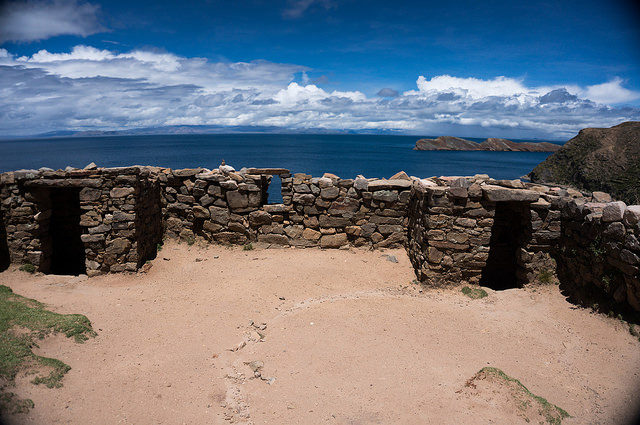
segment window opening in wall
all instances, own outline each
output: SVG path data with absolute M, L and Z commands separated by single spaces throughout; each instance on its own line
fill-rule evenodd
M 268 185 L 267 195 L 267 199 L 265 203 L 270 204 L 279 204 L 283 202 L 282 195 L 282 181 L 280 175 L 275 175 L 271 177 L 271 181 Z
M 500 290 L 521 287 L 522 282 L 519 275 L 518 251 L 526 237 L 526 214 L 529 206 L 525 203 L 497 202 L 495 210 L 494 222 L 492 226 L 488 258 L 481 274 L 480 284 L 495 290 Z
M 82 229 L 80 225 L 80 219 L 81 213 L 79 197 L 79 189 L 55 188 L 50 191 L 51 216 L 49 220 L 49 225 L 50 249 L 51 263 L 49 273 L 53 274 L 76 275 L 86 273 L 85 260 L 85 248 L 81 239 Z

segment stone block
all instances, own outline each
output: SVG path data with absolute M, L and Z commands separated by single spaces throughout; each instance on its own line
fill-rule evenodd
M 617 201 L 606 204 L 602 211 L 602 222 L 613 222 L 622 221 L 626 210 L 626 204 L 621 201 Z
M 640 223 L 640 205 L 633 205 L 627 207 L 624 213 L 623 217 L 624 223 L 628 226 L 632 227 L 639 223 Z
M 272 244 L 283 245 L 289 245 L 289 241 L 287 237 L 287 236 L 279 234 L 261 234 L 259 235 L 258 236 L 258 241 L 261 242 Z
M 79 200 L 82 201 L 87 202 L 91 202 L 99 200 L 102 194 L 102 190 L 98 189 L 85 187 L 85 188 L 81 189 L 79 195 Z
M 195 218 L 209 218 L 210 216 L 210 211 L 206 208 L 200 205 L 196 205 L 192 208 L 192 212 Z
M 243 194 L 238 191 L 228 191 L 226 194 L 227 201 L 230 208 L 235 209 L 246 208 L 248 205 L 248 197 L 244 194 Z
M 134 193 L 135 192 L 134 188 L 130 187 L 116 187 L 112 189 L 111 190 L 109 194 L 111 198 L 123 198 Z
M 490 201 L 495 202 L 534 202 L 538 200 L 541 195 L 537 192 L 525 189 L 515 189 L 492 185 L 484 185 L 482 188 L 484 196 Z
M 271 224 L 272 218 L 270 214 L 264 211 L 254 211 L 249 214 L 249 222 L 252 226 L 256 227 L 258 226 Z
M 338 187 L 332 186 L 321 189 L 320 196 L 324 199 L 331 200 L 336 199 L 339 195 L 340 191 Z
M 397 192 L 392 191 L 388 190 L 378 190 L 373 192 L 372 197 L 373 199 L 377 201 L 390 202 L 394 202 L 398 199 L 398 195 Z
M 320 244 L 321 248 L 338 248 L 348 243 L 347 233 L 338 233 L 331 235 L 324 235 L 321 237 Z

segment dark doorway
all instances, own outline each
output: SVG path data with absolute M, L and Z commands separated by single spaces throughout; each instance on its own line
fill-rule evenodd
M 86 273 L 84 244 L 81 239 L 82 229 L 80 225 L 80 219 L 81 213 L 79 197 L 79 189 L 55 188 L 50 191 L 51 215 L 49 226 L 49 235 L 51 239 L 51 264 L 49 274 L 77 275 Z
M 0 271 L 4 271 L 9 267 L 10 263 L 10 255 L 8 246 L 6 229 L 3 217 L 0 212 Z
M 523 245 L 528 233 L 528 222 L 527 217 L 529 213 L 528 204 L 520 202 L 497 202 L 495 211 L 494 222 L 492 226 L 488 259 L 481 275 L 480 284 L 495 290 L 500 290 L 521 287 L 523 283 L 519 278 L 518 250 Z

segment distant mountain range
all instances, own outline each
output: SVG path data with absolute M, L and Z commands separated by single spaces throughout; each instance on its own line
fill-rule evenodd
M 416 142 L 414 149 L 419 150 L 478 151 L 511 151 L 534 152 L 557 152 L 561 147 L 561 145 L 547 142 L 514 142 L 510 140 L 497 138 L 489 138 L 480 143 L 473 141 L 451 136 L 441 136 L 435 139 L 421 139 Z
M 398 135 L 398 131 L 388 130 L 342 130 L 317 128 L 299 129 L 288 129 L 280 127 L 258 126 L 223 126 L 201 125 L 177 125 L 175 126 L 168 126 L 150 127 L 122 130 L 118 130 L 60 131 L 55 131 L 26 136 L 10 136 L 0 137 L 6 139 L 54 138 L 59 137 L 93 137 L 116 136 L 155 135 L 177 135 L 200 134 L 249 134 L 253 133 L 258 134 L 354 134 L 373 135 L 377 134 Z

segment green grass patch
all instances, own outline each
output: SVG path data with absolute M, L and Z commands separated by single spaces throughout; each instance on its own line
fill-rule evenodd
M 243 250 L 245 251 L 249 251 L 254 250 L 254 245 L 253 247 L 252 243 L 248 243 L 243 246 Z
M 96 335 L 91 326 L 90 322 L 85 316 L 77 314 L 58 314 L 45 309 L 43 304 L 35 300 L 26 298 L 16 294 L 8 286 L 0 285 L 0 409 L 18 413 L 29 409 L 34 404 L 29 400 L 21 400 L 5 389 L 13 385 L 18 371 L 29 370 L 37 374 L 31 382 L 35 384 L 43 384 L 50 388 L 62 387 L 62 378 L 71 368 L 61 361 L 56 359 L 39 356 L 33 353 L 32 348 L 38 346 L 37 341 L 52 333 L 60 333 L 80 343 Z M 47 372 L 41 374 L 43 370 Z
M 464 286 L 461 290 L 462 293 L 472 299 L 480 299 L 488 296 L 488 294 L 484 289 L 477 287 L 473 287 L 473 288 L 466 286 Z
M 36 268 L 33 264 L 29 263 L 24 263 L 26 264 L 22 264 L 19 268 L 19 270 L 33 274 L 36 270 Z
M 553 278 L 553 272 L 548 269 L 544 269 L 539 272 L 538 277 L 538 281 L 543 284 L 549 284 L 552 282 Z
M 531 406 L 531 400 L 535 401 L 540 405 L 538 413 L 545 418 L 545 420 L 548 424 L 555 425 L 560 425 L 563 419 L 571 416 L 563 409 L 549 402 L 545 399 L 532 393 L 517 379 L 510 377 L 501 370 L 493 367 L 485 367 L 476 374 L 476 377 L 483 375 L 485 376 L 498 378 L 506 382 L 515 384 L 515 388 L 523 397 L 519 397 L 522 402 L 522 406 L 521 407 L 523 410 Z

